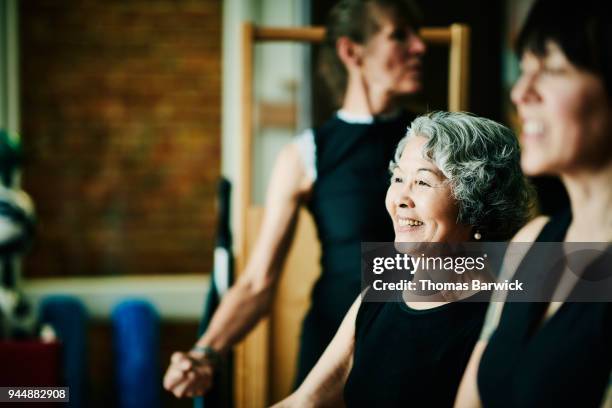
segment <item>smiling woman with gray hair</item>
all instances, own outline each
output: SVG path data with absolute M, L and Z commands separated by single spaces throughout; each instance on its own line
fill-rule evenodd
M 479 239 L 490 241 L 506 241 L 527 221 L 528 211 L 533 195 L 533 190 L 526 182 L 520 168 L 520 148 L 516 137 L 510 129 L 492 120 L 477 117 L 469 113 L 440 111 L 418 117 L 412 123 L 406 135 L 399 143 L 390 167 L 392 173 L 400 161 L 404 149 L 411 137 L 420 136 L 428 139 L 422 151 L 428 159 L 435 163 L 451 186 L 452 194 L 458 205 L 457 223 L 472 226 L 474 235 Z
M 466 301 L 448 298 L 443 291 L 428 295 L 425 302 L 419 294 L 408 290 L 398 293 L 394 301 L 382 302 L 362 301 L 362 295 L 356 299 L 331 343 L 301 386 L 278 406 L 335 406 L 343 403 L 349 406 L 452 406 L 460 379 L 479 334 L 488 304 L 483 292 L 472 294 Z M 399 144 L 390 167 L 392 175 L 385 202 L 387 210 L 393 222 L 396 242 L 430 243 L 458 243 L 476 240 L 507 240 L 527 221 L 532 191 L 521 172 L 519 144 L 510 129 L 490 120 L 465 113 L 438 112 L 416 118 Z

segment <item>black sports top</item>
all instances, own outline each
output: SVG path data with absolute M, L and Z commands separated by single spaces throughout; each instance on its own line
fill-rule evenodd
M 538 303 L 509 302 L 504 305 L 498 326 L 493 333 L 483 354 L 478 372 L 478 387 L 484 407 L 598 407 L 607 388 L 612 365 L 612 309 L 609 303 L 576 303 L 566 302 L 547 320 L 541 323 L 549 304 L 544 302 Z M 536 241 L 545 242 L 562 242 L 571 221 L 571 215 L 566 213 L 552 218 L 542 230 Z M 516 274 L 521 273 L 520 267 Z
M 385 197 L 389 182 L 388 166 L 399 141 L 406 133 L 407 127 L 414 116 L 404 112 L 391 119 L 374 119 L 372 123 L 351 123 L 335 116 L 320 127 L 314 130 L 314 141 L 316 148 L 315 164 L 317 173 L 308 207 L 314 219 L 322 251 L 321 262 L 321 274 L 313 289 L 311 307 L 303 324 L 298 369 L 297 384 L 301 381 L 314 365 L 333 337 L 349 307 L 359 294 L 361 285 L 360 248 L 361 241 L 394 241 L 393 224 L 385 209 Z
M 377 121 L 371 124 L 348 123 L 336 116 L 315 131 L 317 177 L 308 207 L 314 218 L 322 250 L 321 262 L 322 274 L 313 291 L 313 307 L 324 309 L 327 315 L 339 325 L 347 310 L 360 292 L 360 242 L 365 241 L 394 241 L 393 225 L 385 207 L 385 198 L 390 178 L 388 167 L 400 139 L 404 136 L 411 117 L 404 113 L 393 120 Z
M 363 302 L 357 315 L 353 366 L 344 389 L 344 397 L 347 407 L 452 407 L 461 378 L 479 334 L 488 304 L 484 295 L 482 302 L 453 302 L 432 309 L 416 310 L 409 307 L 404 301 L 380 303 Z

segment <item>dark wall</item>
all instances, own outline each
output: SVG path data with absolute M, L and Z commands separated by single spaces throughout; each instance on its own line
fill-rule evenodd
M 463 23 L 468 25 L 471 31 L 470 52 L 470 67 L 469 110 L 476 114 L 500 121 L 502 120 L 502 98 L 501 65 L 503 22 L 503 1 L 479 0 L 464 0 L 460 1 L 438 0 L 420 0 L 418 2 L 424 14 L 426 26 L 444 26 L 454 23 Z M 431 68 L 443 68 L 438 64 Z M 437 73 L 443 75 L 443 70 Z

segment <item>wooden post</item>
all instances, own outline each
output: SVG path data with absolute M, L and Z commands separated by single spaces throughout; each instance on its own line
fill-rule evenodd
M 450 29 L 449 70 L 448 108 L 451 111 L 467 111 L 469 108 L 468 94 L 469 90 L 469 54 L 470 32 L 467 26 L 459 24 L 451 24 Z
M 240 197 L 237 211 L 240 222 L 237 237 L 236 274 L 238 278 L 245 268 L 250 247 L 258 228 L 252 221 L 251 201 L 252 191 L 252 179 L 251 175 L 252 163 L 253 129 L 253 83 L 252 79 L 253 71 L 254 27 L 248 22 L 242 25 L 242 78 L 241 82 L 242 92 L 241 99 L 242 139 L 240 157 Z M 269 374 L 268 339 L 269 328 L 268 318 L 259 324 L 235 350 L 234 375 L 234 392 L 235 404 L 236 408 L 263 407 L 268 405 Z

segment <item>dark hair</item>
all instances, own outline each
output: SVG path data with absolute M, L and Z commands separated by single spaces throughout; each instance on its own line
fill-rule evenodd
M 357 43 L 363 44 L 380 29 L 380 15 L 383 14 L 397 24 L 408 24 L 416 30 L 420 26 L 422 18 L 419 10 L 412 0 L 340 0 L 331 10 L 327 19 L 325 39 L 321 46 L 318 63 L 319 73 L 323 78 L 335 98 L 337 103 L 341 103 L 343 97 L 346 90 L 348 75 L 347 70 L 337 54 L 336 43 L 339 38 L 345 36 Z
M 602 0 L 582 0 L 578 2 L 567 0 L 538 0 L 532 7 L 517 39 L 516 50 L 519 55 L 529 51 L 539 56 L 544 56 L 547 52 L 547 42 L 552 41 L 558 45 L 571 63 L 576 66 L 600 76 L 604 83 L 608 96 L 612 98 L 612 22 Z

